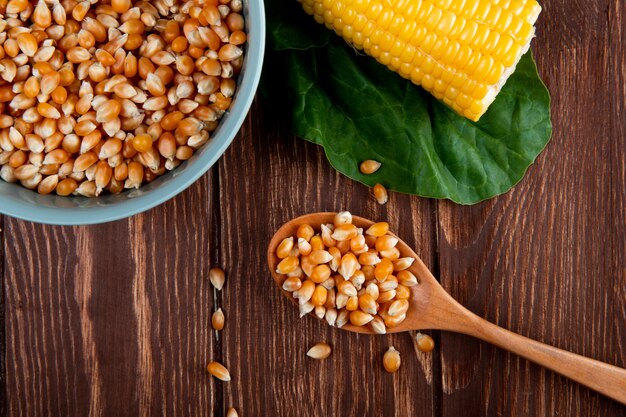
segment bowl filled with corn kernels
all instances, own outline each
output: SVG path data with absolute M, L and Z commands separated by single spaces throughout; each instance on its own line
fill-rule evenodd
M 226 150 L 244 121 L 257 89 L 263 60 L 265 37 L 265 18 L 262 0 L 100 0 L 10 0 L 0 5 L 0 213 L 27 220 L 51 224 L 93 224 L 124 218 L 152 208 L 181 192 L 207 171 Z

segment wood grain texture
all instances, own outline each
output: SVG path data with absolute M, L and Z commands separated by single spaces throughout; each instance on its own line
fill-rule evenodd
M 401 237 L 409 243 L 452 295 L 480 316 L 523 335 L 622 367 L 626 366 L 626 108 L 626 3 L 622 0 L 544 0 L 534 50 L 541 73 L 551 92 L 555 136 L 519 185 L 506 195 L 471 207 L 395 194 L 385 206 L 376 205 L 367 188 L 334 172 L 319 148 L 293 137 L 280 114 L 257 100 L 232 146 L 208 174 L 176 198 L 144 214 L 115 223 L 86 227 L 50 227 L 0 217 L 0 269 L 3 281 L 0 297 L 0 416 L 222 416 L 234 405 L 242 416 L 542 416 L 623 416 L 626 408 L 583 387 L 485 343 L 450 333 L 432 333 L 438 346 L 432 354 L 418 353 L 413 334 L 374 337 L 344 333 L 307 316 L 299 320 L 297 310 L 275 287 L 265 266 L 265 248 L 274 230 L 286 220 L 308 212 L 347 209 L 367 218 L 388 220 Z M 403 367 L 394 375 L 385 374 L 381 365 L 382 354 L 392 344 L 402 353 Z M 204 369 L 209 360 L 220 360 L 229 367 L 233 380 L 226 384 L 208 376 Z M 322 339 L 333 345 L 333 356 L 321 363 L 305 357 L 306 349 Z M 222 266 L 227 272 L 227 286 L 215 295 L 206 278 L 211 266 Z M 226 326 L 218 340 L 210 328 L 210 314 L 219 305 L 225 310 Z
M 626 363 L 625 308 L 626 263 L 624 259 L 625 199 L 624 167 L 626 138 L 624 134 L 624 3 L 620 1 L 586 2 L 546 1 L 534 47 L 540 70 L 551 92 L 554 135 L 551 142 L 521 183 L 509 194 L 473 207 L 459 207 L 445 202 L 439 203 L 439 258 L 442 284 L 460 301 L 480 316 L 511 330 L 558 347 L 623 367 Z M 488 345 L 463 336 L 444 334 L 442 338 L 443 415 L 492 415 L 522 416 L 535 415 L 618 416 L 624 413 L 624 407 L 561 377 Z
M 374 416 L 435 415 L 432 368 L 432 355 L 418 355 L 411 335 L 377 336 L 354 335 L 332 328 L 312 317 L 298 318 L 297 308 L 285 298 L 273 282 L 265 263 L 266 247 L 275 230 L 287 220 L 309 212 L 347 210 L 369 218 L 386 220 L 416 247 L 427 262 L 432 262 L 431 242 L 432 238 L 431 202 L 394 194 L 387 206 L 378 206 L 363 185 L 351 182 L 333 172 L 319 148 L 297 140 L 280 128 L 280 124 L 258 106 L 252 110 L 259 116 L 244 125 L 239 142 L 229 149 L 220 164 L 220 180 L 222 215 L 221 230 L 223 252 L 220 260 L 229 278 L 221 296 L 228 324 L 223 332 L 224 359 L 229 367 L 234 380 L 224 387 L 224 409 L 232 405 L 251 415 L 292 416 L 304 413 L 308 416 Z M 392 344 L 402 353 L 404 371 L 391 376 L 385 372 L 381 363 L 383 353 Z M 307 348 L 320 341 L 326 341 L 334 347 L 330 359 L 319 362 L 306 357 Z M 256 135 L 257 131 L 265 132 L 264 136 Z
M 213 388 L 203 369 L 214 346 L 209 326 L 212 298 L 207 279 L 210 227 L 208 180 L 206 176 L 179 198 L 147 213 L 125 221 L 90 227 L 50 227 L 9 219 L 5 223 L 5 251 L 7 410 L 10 416 L 94 416 L 127 415 L 142 416 L 183 414 L 200 415 L 215 404 Z

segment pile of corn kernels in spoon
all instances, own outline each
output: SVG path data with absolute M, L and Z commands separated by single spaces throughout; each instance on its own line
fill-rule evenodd
M 0 2 L 0 178 L 8 182 L 17 182 L 42 194 L 97 196 L 104 192 L 119 193 L 125 189 L 136 188 L 177 167 L 208 141 L 223 114 L 230 106 L 236 87 L 235 78 L 241 69 L 246 38 L 241 0 L 163 0 L 147 1 L 117 0 L 12 0 Z
M 348 321 L 355 326 L 368 326 L 376 333 L 382 334 L 404 321 L 409 308 L 410 288 L 418 284 L 417 278 L 408 269 L 416 259 L 402 256 L 396 246 L 398 239 L 388 233 L 389 225 L 385 222 L 376 223 L 364 231 L 352 224 L 352 216 L 348 211 L 337 213 L 332 224 L 323 224 L 318 232 L 309 224 L 300 224 L 295 237 L 287 237 L 277 246 L 276 254 L 280 261 L 275 272 L 286 276 L 281 287 L 298 300 L 301 317 L 312 312 L 320 319 L 324 319 L 332 326 L 343 327 Z

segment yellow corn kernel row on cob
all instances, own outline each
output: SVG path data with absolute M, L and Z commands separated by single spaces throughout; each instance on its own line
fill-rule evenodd
M 528 50 L 535 31 L 534 24 L 541 10 L 540 4 L 533 0 L 299 0 L 306 12 L 314 16 L 317 22 L 324 24 L 357 48 L 362 50 L 402 76 L 421 86 L 464 117 L 476 121 L 484 114 L 514 69 L 523 54 Z

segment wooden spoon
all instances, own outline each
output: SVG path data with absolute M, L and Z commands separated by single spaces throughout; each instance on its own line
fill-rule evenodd
M 427 329 L 448 330 L 473 336 L 500 347 L 567 377 L 626 405 L 626 369 L 621 368 L 541 343 L 504 329 L 479 317 L 461 305 L 444 290 L 418 256 L 408 245 L 399 238 L 397 246 L 402 256 L 414 257 L 415 261 L 409 269 L 419 280 L 419 285 L 411 288 L 410 307 L 405 320 L 395 328 L 389 328 L 388 333 Z M 290 293 L 281 289 L 285 276 L 276 273 L 276 267 L 279 261 L 276 255 L 276 248 L 284 238 L 294 236 L 299 225 L 306 223 L 315 228 L 322 224 L 333 223 L 335 213 L 312 213 L 292 220 L 283 225 L 275 234 L 270 242 L 267 255 L 269 268 L 276 283 L 289 299 L 297 303 Z M 342 329 L 360 333 L 375 334 L 368 326 L 357 327 L 347 323 Z M 369 220 L 353 215 L 353 224 L 366 229 L 374 223 Z

